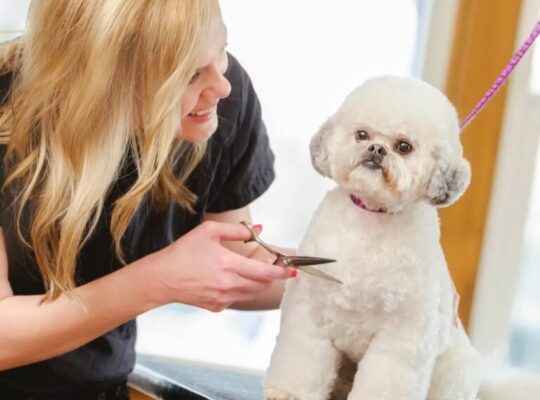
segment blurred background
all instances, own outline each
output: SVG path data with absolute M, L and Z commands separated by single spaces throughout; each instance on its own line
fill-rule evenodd
M 488 88 L 514 52 L 525 39 L 539 17 L 540 0 L 478 0 L 467 2 L 439 0 L 256 0 L 221 0 L 224 18 L 229 30 L 228 50 L 237 57 L 250 74 L 260 98 L 272 146 L 276 155 L 277 179 L 269 191 L 256 201 L 252 211 L 254 222 L 264 224 L 263 239 L 283 247 L 297 247 L 317 205 L 332 183 L 316 174 L 311 166 L 308 147 L 311 136 L 353 88 L 369 77 L 382 74 L 413 75 L 424 79 L 447 92 L 463 118 Z M 461 312 L 474 344 L 485 354 L 496 354 L 516 365 L 540 371 L 540 161 L 537 141 L 540 130 L 540 51 L 537 43 L 516 70 L 510 82 L 487 109 L 464 133 L 465 151 L 473 166 L 473 183 L 468 193 L 457 205 L 442 213 L 443 243 L 456 284 L 462 296 Z M 266 369 L 279 327 L 279 311 L 259 312 L 226 311 L 216 314 L 181 305 L 172 305 L 152 311 L 138 318 L 139 333 L 137 346 L 138 352 L 261 370 Z M 0 0 L 0 40 L 6 40 L 24 31 L 28 0 Z

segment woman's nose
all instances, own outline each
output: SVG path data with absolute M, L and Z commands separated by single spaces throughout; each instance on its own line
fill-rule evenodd
M 216 94 L 217 92 L 220 98 L 224 98 L 228 97 L 231 91 L 231 85 L 229 81 L 224 75 L 220 74 L 220 80 L 219 85 L 216 86 Z
M 207 90 L 211 92 L 214 97 L 221 99 L 225 98 L 230 95 L 231 89 L 231 85 L 228 79 L 224 76 L 222 72 L 218 70 L 216 70 L 213 75 L 209 86 Z

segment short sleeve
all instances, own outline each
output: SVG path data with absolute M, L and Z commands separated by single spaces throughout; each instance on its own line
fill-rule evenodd
M 216 140 L 212 142 L 214 158 L 219 164 L 216 170 L 216 175 L 210 190 L 206 212 L 222 212 L 240 208 L 248 205 L 266 191 L 275 178 L 274 167 L 274 155 L 271 149 L 265 125 L 263 121 L 260 103 L 249 76 L 234 57 L 229 56 L 229 68 L 226 74 L 231 83 L 232 90 L 230 96 L 222 101 L 218 107 L 218 113 L 220 120 Z

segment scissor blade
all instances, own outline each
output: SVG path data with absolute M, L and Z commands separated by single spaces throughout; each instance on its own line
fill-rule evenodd
M 324 264 L 336 262 L 336 260 L 332 259 L 322 258 L 318 257 L 300 256 L 291 256 L 287 257 L 289 262 L 296 266 L 300 267 L 301 266 L 307 266 Z
M 317 277 L 321 278 L 337 283 L 341 284 L 343 283 L 339 280 L 311 266 L 300 266 L 296 265 L 296 268 L 300 269 L 302 271 Z

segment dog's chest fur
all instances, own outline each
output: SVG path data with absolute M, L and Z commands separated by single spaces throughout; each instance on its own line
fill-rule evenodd
M 360 358 L 369 344 L 371 338 L 384 323 L 395 316 L 403 316 L 420 301 L 432 299 L 433 293 L 422 294 L 423 281 L 431 282 L 425 291 L 431 291 L 440 279 L 438 275 L 446 268 L 439 244 L 439 225 L 436 211 L 430 206 L 418 204 L 398 215 L 369 212 L 354 205 L 346 192 L 338 188 L 328 193 L 315 214 L 300 249 L 301 254 L 333 258 L 338 262 L 320 268 L 343 281 L 343 286 L 304 275 L 301 284 L 306 286 L 315 302 L 313 309 L 317 311 L 318 324 L 333 341 L 335 345 L 354 359 Z

